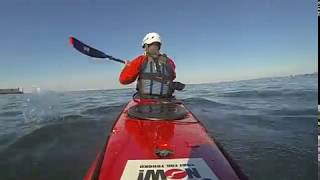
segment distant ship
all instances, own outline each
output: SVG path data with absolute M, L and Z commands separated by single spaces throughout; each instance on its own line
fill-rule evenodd
M 23 94 L 23 90 L 20 88 L 15 88 L 11 89 L 0 89 L 0 94 Z

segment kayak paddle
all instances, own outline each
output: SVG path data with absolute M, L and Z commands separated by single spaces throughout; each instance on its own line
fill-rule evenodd
M 108 55 L 101 51 L 89 46 L 84 43 L 73 37 L 70 37 L 69 40 L 70 44 L 76 49 L 80 52 L 88 56 L 96 58 L 100 58 L 104 59 L 104 58 L 118 62 L 125 64 L 125 61 L 117 58 L 115 58 L 110 55 Z
M 117 58 L 115 58 L 110 55 L 108 55 L 101 51 L 89 46 L 77 39 L 73 37 L 70 37 L 69 40 L 70 44 L 76 49 L 80 52 L 90 57 L 98 58 L 102 58 L 102 59 L 106 58 L 110 60 L 111 60 L 125 64 L 125 61 Z M 175 90 L 181 91 L 182 90 L 185 88 L 185 84 L 178 82 L 173 82 L 172 84 L 172 88 Z

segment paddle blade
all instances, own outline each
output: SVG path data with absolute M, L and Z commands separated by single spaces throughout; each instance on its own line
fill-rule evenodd
M 107 58 L 108 56 L 104 53 L 103 52 L 89 46 L 85 44 L 77 39 L 73 37 L 70 37 L 69 39 L 69 43 L 76 49 L 80 52 L 88 56 L 96 58 Z

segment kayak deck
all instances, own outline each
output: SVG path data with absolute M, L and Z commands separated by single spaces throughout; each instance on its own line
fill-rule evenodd
M 146 120 L 136 119 L 128 116 L 128 109 L 138 104 L 136 101 L 130 101 L 119 116 L 115 123 L 106 143 L 104 150 L 96 159 L 88 171 L 84 179 L 86 180 L 97 179 L 101 180 L 132 179 L 144 180 L 159 179 L 216 179 L 227 180 L 240 179 L 239 170 L 235 169 L 214 140 L 210 138 L 206 130 L 189 110 L 185 118 L 178 120 Z M 184 107 L 184 105 L 180 104 L 178 106 Z

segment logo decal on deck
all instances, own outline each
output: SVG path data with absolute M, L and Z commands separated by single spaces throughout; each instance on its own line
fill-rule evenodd
M 141 180 L 185 180 L 189 179 L 196 180 L 219 180 L 212 170 L 208 166 L 206 162 L 201 158 L 185 158 L 181 159 L 168 159 L 146 160 L 128 160 L 125 168 L 121 177 L 121 180 L 130 180 L 134 179 Z

